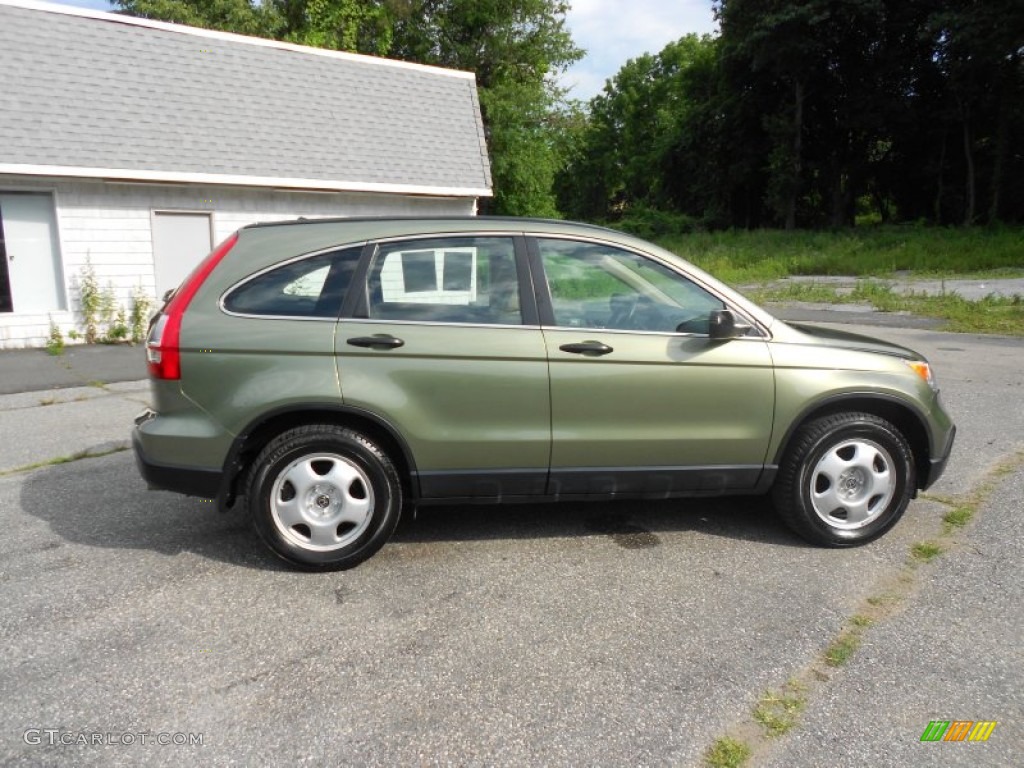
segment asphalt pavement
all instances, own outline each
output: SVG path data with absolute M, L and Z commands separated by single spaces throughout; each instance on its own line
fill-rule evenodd
M 144 379 L 147 374 L 144 349 L 140 346 L 122 345 L 82 345 L 66 345 L 62 354 L 52 355 L 43 349 L 0 350 L 0 395 L 30 391 L 91 386 Z
M 947 506 L 918 498 L 895 530 L 868 546 L 843 551 L 812 548 L 788 532 L 761 498 L 429 509 L 404 526 L 380 554 L 351 572 L 296 574 L 274 560 L 252 534 L 241 510 L 221 515 L 209 503 L 145 489 L 125 448 L 132 417 L 148 400 L 141 374 L 117 384 L 108 372 L 77 387 L 53 388 L 55 379 L 37 377 L 32 391 L 0 396 L 0 638 L 0 765 L 135 765 L 699 765 L 707 746 L 745 721 L 764 690 L 781 686 L 818 657 L 863 603 L 903 570 L 912 544 L 940 535 Z M 923 765 L 1009 766 L 1024 753 L 1024 687 L 1020 504 L 1024 472 L 1008 474 L 950 551 L 916 571 L 917 585 L 903 610 L 867 630 L 853 659 L 813 691 L 799 726 L 758 755 L 758 764 L 786 766 Z M 931 359 L 959 431 L 953 459 L 933 494 L 957 498 L 977 487 L 997 463 L 1024 448 L 1024 340 L 950 334 L 925 329 L 852 327 L 920 350 Z M 923 729 L 932 719 L 998 721 L 986 743 L 920 743 Z M 0 379 L 7 382 L 14 353 L 0 353 Z

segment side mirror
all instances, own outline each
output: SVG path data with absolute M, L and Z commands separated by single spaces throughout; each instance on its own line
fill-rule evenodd
M 709 338 L 712 340 L 724 340 L 734 338 L 738 335 L 737 332 L 735 316 L 731 310 L 725 309 L 720 310 L 712 310 L 709 315 Z

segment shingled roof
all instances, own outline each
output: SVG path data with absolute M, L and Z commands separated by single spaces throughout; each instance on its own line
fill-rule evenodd
M 491 182 L 474 76 L 469 73 L 313 48 L 24 0 L 0 0 L 0 173 L 250 185 L 295 188 L 489 197 Z

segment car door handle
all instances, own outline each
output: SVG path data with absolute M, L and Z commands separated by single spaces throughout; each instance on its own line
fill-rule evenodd
M 583 341 L 585 342 L 563 344 L 558 348 L 562 351 L 577 354 L 600 356 L 608 354 L 614 351 L 613 348 L 599 341 Z
M 358 347 L 371 348 L 394 349 L 403 346 L 405 342 L 401 339 L 387 335 L 377 335 L 375 336 L 354 337 L 347 340 L 347 344 Z

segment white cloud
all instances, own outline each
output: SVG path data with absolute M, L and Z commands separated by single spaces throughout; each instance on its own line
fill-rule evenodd
M 586 56 L 559 79 L 563 87 L 571 87 L 570 97 L 588 99 L 600 91 L 606 79 L 614 75 L 628 59 L 647 53 L 657 53 L 668 43 L 690 33 L 713 33 L 716 28 L 711 8 L 711 0 L 574 0 L 567 22 L 576 44 L 587 51 Z
M 56 1 L 59 4 L 95 10 L 106 11 L 110 11 L 114 10 L 112 3 L 105 0 L 48 0 L 52 2 Z

